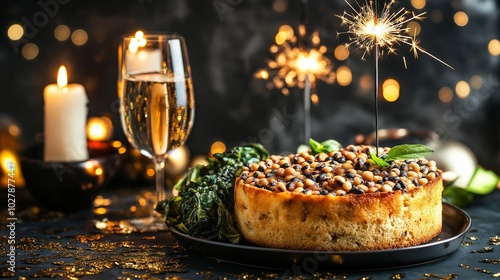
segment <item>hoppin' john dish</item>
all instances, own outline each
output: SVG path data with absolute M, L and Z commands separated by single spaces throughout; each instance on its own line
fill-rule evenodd
M 277 248 L 315 250 L 356 251 L 398 248 L 422 244 L 430 240 L 439 234 L 442 228 L 442 205 L 441 200 L 443 187 L 441 173 L 434 162 L 421 158 L 413 160 L 394 160 L 388 167 L 381 167 L 368 160 L 371 147 L 351 145 L 334 152 L 312 155 L 307 152 L 285 156 L 273 155 L 266 160 L 244 167 L 235 184 L 235 217 L 237 226 L 245 239 L 259 245 Z M 379 153 L 388 153 L 389 148 L 382 148 Z

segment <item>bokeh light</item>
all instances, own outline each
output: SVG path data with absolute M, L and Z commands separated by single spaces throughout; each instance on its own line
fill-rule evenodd
M 334 51 L 334 55 L 337 60 L 342 61 L 346 60 L 349 57 L 350 53 L 348 48 L 344 45 L 340 45 L 336 47 Z
M 455 24 L 461 27 L 466 26 L 468 22 L 468 16 L 465 12 L 461 11 L 460 11 L 456 13 L 455 12 L 454 19 Z
M 500 54 L 500 40 L 497 39 L 493 39 L 489 42 L 488 46 L 488 50 L 491 55 L 495 56 L 499 56 Z
M 483 80 L 482 80 L 481 76 L 477 75 L 475 75 L 471 77 L 470 81 L 470 85 L 473 89 L 477 89 L 476 90 L 481 88 L 483 84 Z
M 274 11 L 279 12 L 283 12 L 287 10 L 288 8 L 288 1 L 286 0 L 274 0 L 273 4 L 272 6 Z
M 350 68 L 346 66 L 340 66 L 337 70 L 337 81 L 339 85 L 344 86 L 348 86 L 352 81 L 352 73 Z
M 390 78 L 387 79 L 383 82 L 382 87 L 383 89 L 390 86 L 397 87 L 395 88 L 400 89 L 400 85 L 398 81 L 394 79 Z
M 71 39 L 74 44 L 78 46 L 82 46 L 83 45 L 87 42 L 88 38 L 87 32 L 81 29 L 76 29 L 71 35 Z
M 155 176 L 155 169 L 150 167 L 150 169 L 149 167 L 146 171 L 146 175 L 149 177 L 151 177 Z
M 282 31 L 280 31 L 276 34 L 275 39 L 275 41 L 277 45 L 282 45 L 286 40 L 287 39 L 286 32 Z
M 96 141 L 103 141 L 108 140 L 111 138 L 113 130 L 113 125 L 111 120 L 107 117 L 103 116 L 104 117 L 92 117 L 88 119 L 86 127 L 87 136 L 89 140 Z
M 14 24 L 9 27 L 7 33 L 10 40 L 16 41 L 22 38 L 24 34 L 24 30 L 22 26 L 18 24 Z
M 22 54 L 25 59 L 30 60 L 31 60 L 37 57 L 39 53 L 39 49 L 38 46 L 33 43 L 26 43 L 28 44 L 24 45 L 21 51 Z
M 8 130 L 9 134 L 10 134 L 15 137 L 18 137 L 20 135 L 21 131 L 19 127 L 20 126 L 14 125 L 16 124 L 12 124 L 8 126 Z
M 365 74 L 361 76 L 358 83 L 359 83 L 359 88 L 360 88 L 362 92 L 370 92 L 373 88 L 373 77 L 368 74 Z
M 455 87 L 455 91 L 458 97 L 464 99 L 468 97 L 470 93 L 470 87 L 468 83 L 464 81 L 459 81 L 456 85 Z
M 291 26 L 287 25 L 281 25 L 278 30 L 278 32 L 285 32 L 287 39 L 292 39 L 294 36 L 294 30 Z
M 389 102 L 394 102 L 398 100 L 400 95 L 400 89 L 393 85 L 392 85 L 385 87 L 383 90 L 382 95 L 385 100 Z
M 420 34 L 421 30 L 421 26 L 418 22 L 414 21 L 410 21 L 407 25 L 408 31 L 406 32 L 412 36 L 416 36 Z
M 422 9 L 424 8 L 426 4 L 426 0 L 411 0 L 411 2 L 412 6 L 416 9 Z
M 210 154 L 213 155 L 217 153 L 222 153 L 226 151 L 226 146 L 223 142 L 219 141 L 215 141 L 211 146 L 210 150 Z
M 382 95 L 385 100 L 389 102 L 394 102 L 398 100 L 400 95 L 400 84 L 394 79 L 389 78 L 384 81 L 382 87 Z
M 59 41 L 66 41 L 71 36 L 71 32 L 68 26 L 64 25 L 58 25 L 54 30 L 54 37 Z
M 312 94 L 311 95 L 311 102 L 315 105 L 319 104 L 319 98 L 318 94 L 314 93 Z
M 452 89 L 448 87 L 442 87 L 439 91 L 438 96 L 441 102 L 446 103 L 452 102 L 454 94 Z

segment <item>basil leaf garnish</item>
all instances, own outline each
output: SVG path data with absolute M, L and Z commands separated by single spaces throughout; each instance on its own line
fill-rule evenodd
M 370 151 L 370 160 L 375 164 L 381 167 L 385 167 L 390 166 L 390 162 L 394 160 L 406 160 L 411 159 L 424 158 L 428 156 L 434 152 L 433 150 L 426 146 L 421 144 L 402 144 L 404 145 L 399 145 L 392 147 L 389 151 L 387 155 L 380 157 L 376 155 L 375 151 Z
M 313 156 L 314 155 L 321 153 L 328 153 L 332 151 L 336 151 L 340 149 L 341 145 L 340 143 L 332 139 L 321 142 L 321 143 L 311 138 L 309 141 L 309 144 L 311 148 L 311 152 Z

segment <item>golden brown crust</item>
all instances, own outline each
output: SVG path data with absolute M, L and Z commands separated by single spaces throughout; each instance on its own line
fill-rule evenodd
M 441 194 L 443 189 L 442 178 L 439 176 L 420 187 L 407 191 L 399 191 L 372 193 L 366 193 L 361 195 L 351 194 L 343 196 L 327 196 L 288 192 L 275 192 L 246 184 L 241 178 L 237 179 L 235 186 L 235 217 L 237 225 L 245 239 L 258 245 L 275 248 L 309 250 L 354 251 L 389 249 L 418 245 L 429 241 L 440 233 L 442 228 L 442 211 Z

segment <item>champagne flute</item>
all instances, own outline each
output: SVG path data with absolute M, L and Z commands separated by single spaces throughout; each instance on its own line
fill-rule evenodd
M 119 51 L 119 67 L 118 84 L 120 104 L 120 115 L 123 130 L 129 142 L 144 155 L 152 159 L 155 165 L 156 205 L 167 198 L 167 193 L 165 189 L 165 163 L 170 151 L 184 144 L 192 128 L 194 117 L 194 98 L 191 71 L 184 38 L 179 35 L 154 34 L 148 35 L 137 34 L 133 36 L 124 36 Z

